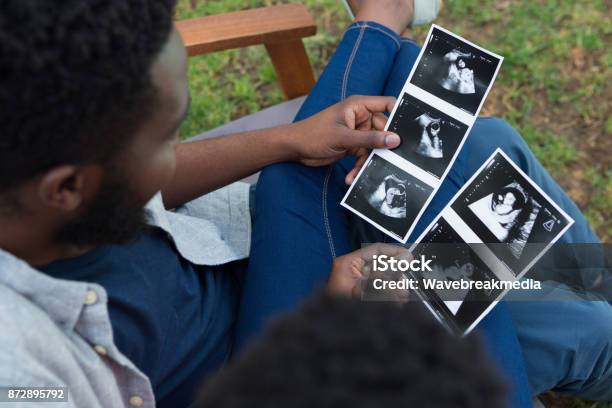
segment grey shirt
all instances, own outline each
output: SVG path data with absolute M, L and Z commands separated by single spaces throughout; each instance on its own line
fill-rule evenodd
M 151 385 L 147 377 L 117 349 L 113 341 L 113 334 L 107 306 L 107 294 L 99 284 L 56 279 L 49 277 L 7 252 L 0 250 L 0 387 L 40 387 L 63 386 L 68 388 L 68 402 L 52 403 L 52 407 L 155 407 L 155 401 Z M 174 242 L 181 256 L 196 265 L 217 265 L 247 257 L 250 246 L 249 184 L 236 183 L 193 201 L 174 211 L 165 211 L 159 193 L 147 204 L 152 224 L 165 230 Z M 48 403 L 0 403 L 1 407 L 49 407 Z

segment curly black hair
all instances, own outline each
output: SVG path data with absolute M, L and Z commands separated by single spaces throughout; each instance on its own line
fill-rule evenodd
M 176 0 L 1 0 L 0 5 L 0 194 L 57 164 L 99 162 L 116 154 L 134 130 L 153 108 L 155 91 L 150 74 L 151 67 L 170 35 Z
M 320 408 L 344 407 L 359 408 L 398 407 L 447 407 L 493 408 L 506 406 L 506 386 L 484 352 L 477 338 L 473 334 L 461 339 L 451 336 L 419 303 L 412 302 L 403 307 L 387 302 L 363 302 L 323 295 L 310 302 L 297 313 L 278 322 L 242 355 L 203 386 L 196 407 L 235 408 L 250 407 L 285 408 L 289 407 Z

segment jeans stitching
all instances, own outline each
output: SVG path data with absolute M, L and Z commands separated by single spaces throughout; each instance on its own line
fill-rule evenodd
M 330 165 L 324 180 L 323 193 L 323 198 L 322 196 L 323 204 L 323 215 L 325 227 L 331 254 L 333 259 L 337 258 L 336 257 L 336 252 L 330 225 L 329 221 L 329 217 L 327 207 L 327 194 L 329 183 L 333 169 L 334 168 Z
M 371 29 L 376 30 L 382 33 L 392 39 L 398 47 L 399 49 L 401 46 L 401 45 L 398 39 L 394 37 L 390 34 L 383 30 L 379 28 L 375 27 L 367 26 L 367 25 L 363 27 L 365 27 Z
M 401 42 L 407 41 L 411 42 L 415 44 L 414 40 L 400 37 L 399 40 L 391 34 L 387 32 L 380 28 L 371 26 L 366 23 L 361 24 L 357 25 L 355 22 L 356 25 L 353 25 L 346 29 L 345 32 L 355 29 L 361 29 L 366 28 L 378 31 L 392 39 L 396 44 L 399 47 L 397 48 L 401 47 Z
M 363 37 L 366 26 L 365 25 L 361 27 L 360 32 L 352 51 L 347 64 L 343 78 L 342 88 L 341 95 L 341 100 L 346 99 L 346 95 L 348 86 L 348 80 L 350 69 L 354 60 L 357 51 L 360 45 L 361 41 Z
M 359 29 L 368 24 L 364 21 L 357 21 L 352 23 L 351 23 L 345 31 L 347 31 L 353 29 Z
M 325 227 L 331 254 L 334 260 L 336 257 L 336 252 L 330 225 L 327 207 L 327 192 L 332 171 L 332 166 L 330 166 L 326 175 L 323 188 L 323 214 Z M 348 86 L 348 78 L 351 67 L 365 31 L 366 25 L 361 25 L 359 34 L 348 61 L 344 73 L 341 94 L 340 96 L 342 100 L 346 99 L 346 95 Z
M 399 48 L 401 47 L 400 41 L 380 28 L 370 26 L 366 23 L 361 24 L 357 23 L 353 23 L 346 31 L 347 32 L 354 29 L 361 29 L 350 56 L 344 73 L 341 94 L 341 100 L 346 99 L 348 84 L 348 79 L 351 67 L 365 32 L 366 28 L 372 29 L 378 31 L 392 39 Z M 327 204 L 327 193 L 331 176 L 334 168 L 330 166 L 324 179 L 323 194 L 323 215 L 325 227 L 331 254 L 334 259 L 336 258 L 336 252 L 330 225 Z

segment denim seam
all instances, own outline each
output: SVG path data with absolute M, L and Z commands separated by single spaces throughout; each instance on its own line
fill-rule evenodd
M 400 42 L 405 43 L 411 43 L 418 46 L 420 45 L 414 40 L 409 38 L 402 38 L 404 37 L 400 38 Z
M 375 27 L 371 26 L 366 23 L 364 23 L 366 24 L 353 26 L 346 29 L 345 32 L 354 29 L 361 28 L 359 29 L 364 29 L 366 28 L 378 31 L 392 39 L 398 47 L 399 49 L 401 46 L 400 41 L 402 41 L 402 39 L 399 40 L 387 32 L 377 27 Z M 409 40 L 413 43 L 415 41 Z
M 394 41 L 398 48 L 398 50 L 401 46 L 401 45 L 398 39 L 394 37 L 385 31 L 379 28 L 366 25 L 365 27 L 371 29 L 376 30 L 382 33 L 390 38 Z
M 333 167 L 330 165 L 324 180 L 323 193 L 323 198 L 322 196 L 323 204 L 323 214 L 324 222 L 332 259 L 336 259 L 336 253 L 332 234 L 330 225 L 328 212 L 327 205 L 327 193 L 329 185 L 329 181 L 333 170 Z
M 341 100 L 346 99 L 346 95 L 348 86 L 348 79 L 351 67 L 360 44 L 363 37 L 366 25 L 361 26 L 359 35 L 354 46 L 348 61 L 343 78 L 342 88 L 341 93 Z

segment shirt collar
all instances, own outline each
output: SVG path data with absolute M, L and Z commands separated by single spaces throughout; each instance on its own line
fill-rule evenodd
M 73 330 L 84 306 L 86 294 L 89 288 L 94 289 L 98 297 L 98 301 L 107 302 L 107 294 L 101 286 L 96 284 L 53 278 L 34 268 L 24 261 L 5 251 L 0 248 L 0 283 L 18 293 L 45 311 L 54 322 L 67 331 Z M 159 215 L 163 208 L 161 193 L 159 192 L 147 203 L 146 207 L 149 212 L 150 224 L 169 231 L 169 226 L 164 223 L 164 219 Z
M 60 327 L 68 331 L 73 330 L 83 307 L 88 287 L 94 285 L 85 283 L 52 278 L 35 269 L 24 261 L 7 252 L 0 249 L 0 285 L 6 286 L 38 306 Z M 100 301 L 106 299 L 106 294 L 102 288 L 95 284 L 97 293 L 100 297 Z
M 105 291 L 100 285 L 89 283 L 53 278 L 34 268 L 24 261 L 5 251 L 0 248 L 0 285 L 6 286 L 40 307 L 54 322 L 67 331 L 73 330 L 84 306 L 86 294 L 89 288 L 94 289 L 98 297 L 98 301 L 107 302 L 107 295 Z M 150 216 L 152 225 L 159 225 L 163 228 L 163 219 L 159 219 L 159 214 L 164 205 L 159 191 L 146 205 Z

